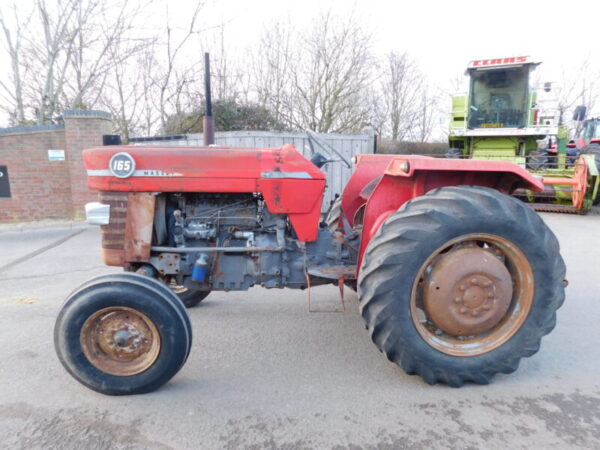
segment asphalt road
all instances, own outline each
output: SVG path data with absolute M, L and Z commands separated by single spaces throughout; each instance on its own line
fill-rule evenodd
M 71 449 L 146 448 L 329 448 L 344 449 L 373 448 L 600 448 L 600 216 L 543 215 L 559 237 L 570 283 L 555 331 L 543 340 L 541 352 L 523 361 L 517 373 L 499 377 L 489 386 L 468 385 L 458 390 L 441 385 L 431 387 L 388 362 L 372 344 L 358 314 L 355 294 L 349 294 L 347 313 L 308 313 L 306 292 L 254 289 L 248 292 L 212 293 L 201 306 L 190 311 L 195 333 L 191 355 L 182 371 L 159 391 L 141 396 L 107 397 L 82 387 L 63 370 L 55 356 L 52 337 L 54 321 L 61 303 L 71 290 L 92 276 L 114 271 L 103 266 L 99 258 L 99 234 L 96 228 L 60 228 L 17 231 L 0 230 L 0 448 L 67 448 Z M 324 287 L 314 291 L 317 307 L 337 306 L 336 288 Z

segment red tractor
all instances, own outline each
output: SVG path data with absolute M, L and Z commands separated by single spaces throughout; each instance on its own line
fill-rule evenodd
M 99 202 L 86 205 L 88 221 L 102 225 L 102 251 L 105 264 L 124 267 L 125 273 L 96 277 L 75 290 L 64 303 L 55 326 L 55 347 L 61 361 L 68 372 L 87 387 L 109 395 L 150 392 L 165 383 L 184 365 L 192 344 L 192 329 L 185 306 L 196 304 L 214 290 L 245 290 L 253 286 L 303 289 L 326 284 L 346 285 L 358 291 L 361 315 L 377 348 L 409 374 L 418 374 L 429 384 L 441 382 L 458 387 L 469 381 L 486 385 L 497 372 L 510 373 L 517 369 L 520 359 L 535 354 L 542 338 L 555 327 L 556 311 L 564 300 L 565 270 L 557 239 L 535 212 L 509 194 L 516 189 L 543 190 L 542 182 L 514 163 L 478 160 L 456 160 L 394 155 L 357 155 L 354 172 L 341 197 L 341 212 L 331 228 L 321 221 L 321 206 L 326 180 L 319 167 L 326 159 L 320 156 L 309 161 L 291 146 L 274 149 L 241 149 L 237 148 L 109 146 L 84 151 L 89 188 L 99 191 Z

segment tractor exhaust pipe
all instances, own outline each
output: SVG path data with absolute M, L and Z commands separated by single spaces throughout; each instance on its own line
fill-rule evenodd
M 212 112 L 211 85 L 210 62 L 209 53 L 204 53 L 204 61 L 205 69 L 204 73 L 205 77 L 205 100 L 206 108 L 205 115 L 203 119 L 203 136 L 204 144 L 206 147 L 215 143 L 215 124 Z

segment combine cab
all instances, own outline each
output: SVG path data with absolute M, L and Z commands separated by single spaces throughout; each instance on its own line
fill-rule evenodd
M 544 190 L 540 193 L 523 190 L 515 192 L 516 196 L 532 204 L 536 210 L 558 212 L 587 213 L 597 196 L 599 180 L 597 164 L 593 157 L 581 155 L 576 149 L 568 149 L 566 129 L 557 124 L 552 99 L 544 99 L 546 92 L 540 94 L 530 87 L 531 72 L 540 64 L 527 57 L 506 58 L 472 61 L 467 70 L 470 81 L 469 96 L 453 96 L 449 143 L 450 147 L 448 157 L 513 161 L 543 180 Z M 537 143 L 542 140 L 546 142 L 543 148 Z M 544 90 L 549 92 L 551 86 L 547 85 Z

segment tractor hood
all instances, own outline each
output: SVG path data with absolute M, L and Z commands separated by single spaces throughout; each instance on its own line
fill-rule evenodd
M 106 191 L 143 192 L 196 192 L 219 193 L 261 193 L 271 213 L 288 215 L 301 241 L 311 241 L 316 238 L 325 183 L 325 175 L 290 144 L 280 148 L 270 149 L 207 147 L 126 146 L 104 146 L 84 150 L 83 156 L 88 178 L 88 187 L 93 190 Z
M 88 177 L 88 188 L 96 190 L 127 191 L 196 192 L 258 192 L 257 188 L 261 180 L 284 179 L 311 180 L 325 180 L 325 175 L 290 144 L 277 149 L 231 148 L 220 147 L 106 146 L 84 150 L 83 155 Z

